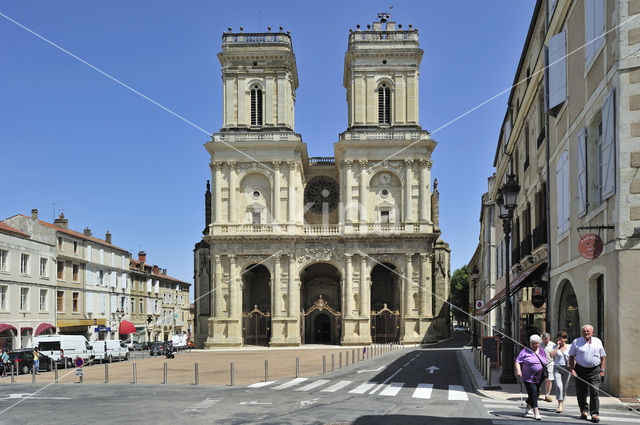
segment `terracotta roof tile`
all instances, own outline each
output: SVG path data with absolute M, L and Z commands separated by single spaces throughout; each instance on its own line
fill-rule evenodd
M 26 238 L 30 238 L 30 235 L 12 227 L 0 221 L 0 232 L 10 234 L 21 237 Z

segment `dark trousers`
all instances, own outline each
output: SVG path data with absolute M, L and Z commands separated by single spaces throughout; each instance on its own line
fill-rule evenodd
M 599 388 L 601 381 L 600 373 L 601 371 L 600 366 L 590 367 L 583 367 L 578 364 L 574 367 L 579 379 L 575 379 L 577 400 L 581 412 L 590 412 L 591 415 L 599 415 Z M 589 404 L 587 404 L 587 393 L 590 397 Z
M 534 408 L 538 408 L 538 399 L 541 383 L 537 383 L 525 382 L 525 386 L 527 391 L 528 397 L 526 401 L 528 405 Z

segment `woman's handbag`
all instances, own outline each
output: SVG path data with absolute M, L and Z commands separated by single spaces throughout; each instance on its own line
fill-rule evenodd
M 534 353 L 538 359 L 542 367 L 541 376 L 541 382 L 548 379 L 548 370 L 546 366 L 546 365 L 543 364 L 540 358 L 536 352 L 534 350 Z

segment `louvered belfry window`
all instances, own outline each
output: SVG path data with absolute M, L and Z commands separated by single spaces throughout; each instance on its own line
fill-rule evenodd
M 251 126 L 261 126 L 263 123 L 263 103 L 262 90 L 258 86 L 254 86 L 251 90 Z
M 390 97 L 390 88 L 386 84 L 382 84 L 378 89 L 379 117 L 379 124 L 388 125 L 390 124 L 390 104 L 391 106 Z

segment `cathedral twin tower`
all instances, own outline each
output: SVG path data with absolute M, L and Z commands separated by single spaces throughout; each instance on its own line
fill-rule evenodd
M 207 187 L 204 237 L 195 246 L 195 335 L 196 345 L 207 348 L 250 345 L 295 346 L 302 344 L 330 344 L 357 345 L 381 342 L 421 343 L 449 336 L 449 247 L 439 237 L 437 188 L 431 184 L 431 155 L 436 143 L 418 123 L 418 92 L 419 66 L 423 52 L 419 47 L 418 30 L 391 23 L 387 14 L 379 14 L 379 20 L 363 29 L 350 30 L 343 82 L 347 92 L 348 127 L 335 144 L 335 157 L 308 157 L 306 145 L 294 130 L 295 92 L 299 83 L 290 34 L 282 31 L 262 33 L 224 33 L 219 59 L 222 67 L 223 95 L 223 127 L 205 146 L 211 157 L 212 188 Z

